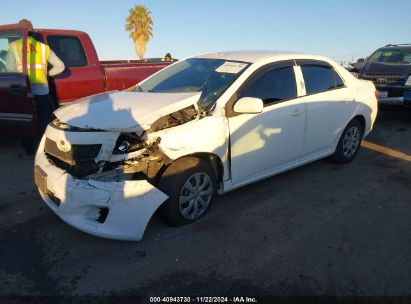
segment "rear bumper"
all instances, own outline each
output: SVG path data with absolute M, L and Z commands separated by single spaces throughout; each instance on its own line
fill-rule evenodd
M 79 180 L 50 163 L 44 152 L 44 136 L 35 157 L 35 170 L 41 170 L 45 185 L 39 188 L 40 195 L 46 204 L 64 221 L 70 225 L 82 231 L 93 235 L 112 239 L 137 241 L 142 239 L 147 225 L 154 212 L 169 197 L 145 180 L 114 182 L 102 182 L 94 180 Z M 41 184 L 36 177 L 36 185 Z

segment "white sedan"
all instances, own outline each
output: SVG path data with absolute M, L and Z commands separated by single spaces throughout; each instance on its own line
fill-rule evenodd
M 104 93 L 82 99 L 55 112 L 56 119 L 48 126 L 37 152 L 35 162 L 35 182 L 44 201 L 62 220 L 83 231 L 97 236 L 126 240 L 140 240 L 151 217 L 158 208 L 164 219 L 173 225 L 192 223 L 207 214 L 216 193 L 222 194 L 237 188 L 328 156 L 337 163 L 347 163 L 354 159 L 360 147 L 361 141 L 372 129 L 377 113 L 377 100 L 374 86 L 371 82 L 357 79 L 334 61 L 321 56 L 281 52 L 225 52 L 197 56 L 177 62 L 126 91 Z

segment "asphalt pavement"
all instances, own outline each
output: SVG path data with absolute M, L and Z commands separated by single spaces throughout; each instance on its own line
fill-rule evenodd
M 355 160 L 348 165 L 336 165 L 324 159 L 217 197 L 208 215 L 197 223 L 182 227 L 169 227 L 155 215 L 148 226 L 142 242 L 115 241 L 94 237 L 79 231 L 62 222 L 40 199 L 33 182 L 33 158 L 24 155 L 17 141 L 0 141 L 0 295 L 136 295 L 153 296 L 172 295 L 176 296 L 259 295 L 289 295 L 384 296 L 411 295 L 411 111 L 380 111 L 375 128 Z

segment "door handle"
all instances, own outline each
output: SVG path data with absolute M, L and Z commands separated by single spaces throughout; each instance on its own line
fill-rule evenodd
M 302 110 L 297 108 L 297 109 L 294 110 L 291 115 L 295 117 L 305 114 L 305 110 Z
M 23 95 L 25 91 L 25 86 L 20 84 L 10 84 L 9 89 L 10 94 L 15 95 Z

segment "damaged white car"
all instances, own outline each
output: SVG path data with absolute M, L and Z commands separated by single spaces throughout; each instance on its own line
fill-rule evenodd
M 357 155 L 362 138 L 370 132 L 377 114 L 377 102 L 374 85 L 370 81 L 359 80 L 333 61 L 324 57 L 294 53 L 270 52 L 227 52 L 197 56 L 175 63 L 127 91 L 105 93 L 85 98 L 73 104 L 62 107 L 55 112 L 56 119 L 48 126 L 39 146 L 35 160 L 35 182 L 44 201 L 62 220 L 83 231 L 97 236 L 126 240 L 140 240 L 151 217 L 158 208 L 165 219 L 173 226 L 194 222 L 206 214 L 216 193 L 220 194 L 318 159 L 330 156 L 338 163 L 350 162 Z

